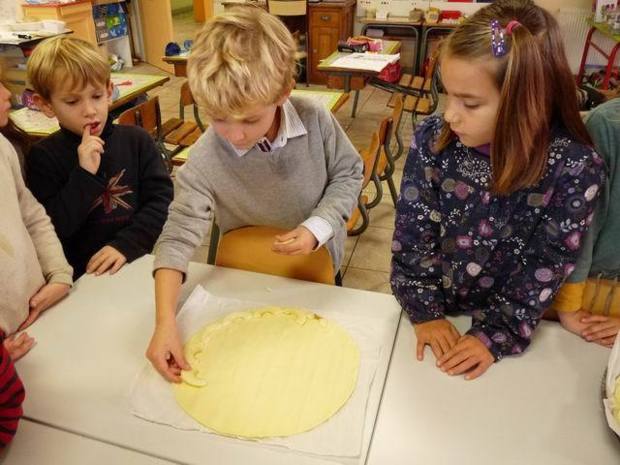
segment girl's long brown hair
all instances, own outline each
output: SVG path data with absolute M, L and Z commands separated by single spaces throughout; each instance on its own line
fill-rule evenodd
M 501 0 L 480 10 L 450 35 L 442 51 L 443 56 L 482 60 L 491 64 L 490 68 L 495 70 L 495 80 L 499 89 L 501 98 L 497 116 L 494 138 L 491 144 L 492 192 L 501 195 L 506 195 L 521 189 L 531 187 L 540 181 L 546 169 L 550 132 L 553 124 L 558 123 L 578 142 L 591 145 L 591 140 L 579 115 L 576 88 L 565 54 L 559 27 L 552 15 L 529 0 Z M 498 20 L 504 29 L 511 20 L 520 22 L 505 39 L 509 52 L 502 57 L 494 57 L 491 44 L 491 20 Z M 455 136 L 446 123 L 434 148 L 438 152 L 444 149 L 454 140 Z

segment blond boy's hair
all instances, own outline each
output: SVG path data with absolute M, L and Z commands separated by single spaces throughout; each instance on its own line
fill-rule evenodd
M 259 7 L 234 7 L 207 22 L 196 38 L 188 62 L 188 78 L 193 95 L 210 119 L 233 117 L 240 118 L 246 115 L 248 108 L 261 105 L 272 105 L 290 90 L 296 73 L 296 43 L 290 32 L 280 20 Z
M 51 94 L 58 89 L 58 84 L 67 82 L 73 88 L 82 89 L 89 84 L 96 85 L 106 85 L 110 79 L 110 65 L 93 44 L 80 39 L 63 36 L 59 36 L 44 40 L 36 46 L 28 60 L 27 69 L 28 79 L 34 90 L 46 100 L 50 100 Z

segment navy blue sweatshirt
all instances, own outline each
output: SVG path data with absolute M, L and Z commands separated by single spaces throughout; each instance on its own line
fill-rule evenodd
M 148 133 L 139 127 L 114 125 L 109 118 L 101 136 L 105 143 L 98 172 L 94 175 L 79 166 L 77 149 L 81 142 L 81 137 L 64 128 L 34 145 L 26 160 L 26 170 L 28 186 L 36 198 L 43 204 L 55 227 L 62 244 L 67 259 L 74 269 L 74 280 L 82 275 L 90 258 L 104 246 L 109 245 L 121 252 L 129 262 L 151 251 L 167 217 L 168 206 L 173 196 L 172 182 L 155 145 Z

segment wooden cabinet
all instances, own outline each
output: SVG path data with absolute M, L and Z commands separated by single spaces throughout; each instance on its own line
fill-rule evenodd
M 317 70 L 318 63 L 335 51 L 339 40 L 345 40 L 353 34 L 353 23 L 356 0 L 346 0 L 340 3 L 324 2 L 308 4 L 309 22 L 308 20 L 309 40 L 308 60 L 309 66 L 309 81 L 314 84 L 326 84 L 328 80 L 325 74 Z
M 92 5 L 91 0 L 85 1 L 77 1 L 73 3 L 54 5 L 37 4 L 27 5 L 22 5 L 23 12 L 25 17 L 39 20 L 50 19 L 62 20 L 66 23 L 66 27 L 73 31 L 73 36 L 85 40 L 94 44 L 97 44 L 95 29 L 92 12 Z

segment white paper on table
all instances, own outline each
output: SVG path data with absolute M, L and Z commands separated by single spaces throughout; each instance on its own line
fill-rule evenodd
M 620 375 L 620 332 L 616 338 L 614 345 L 611 352 L 608 364 L 605 385 L 606 389 L 606 397 L 603 401 L 605 408 L 605 412 L 607 420 L 609 426 L 616 434 L 620 436 L 620 423 L 614 418 L 612 410 L 613 405 L 614 391 L 616 380 Z
M 311 431 L 283 438 L 270 438 L 247 442 L 268 445 L 282 446 L 292 450 L 308 454 L 337 457 L 356 457 L 360 455 L 366 416 L 368 397 L 382 349 L 381 345 L 373 331 L 374 324 L 371 318 L 330 311 L 318 311 L 314 309 L 308 309 L 341 325 L 357 343 L 360 350 L 360 366 L 357 385 L 352 395 L 342 408 L 331 418 Z M 151 365 L 147 363 L 136 376 L 131 388 L 130 399 L 131 413 L 143 419 L 185 430 L 199 430 L 207 433 L 216 434 L 200 424 L 182 410 L 175 400 L 172 386 L 159 375 Z M 214 296 L 197 285 L 177 316 L 177 322 L 181 337 L 184 342 L 205 325 L 230 313 L 262 307 L 270 304 L 245 301 Z
M 380 72 L 389 64 L 397 62 L 400 58 L 400 54 L 381 54 L 364 52 L 366 53 L 352 53 L 339 57 L 330 64 L 331 67 L 364 70 Z

